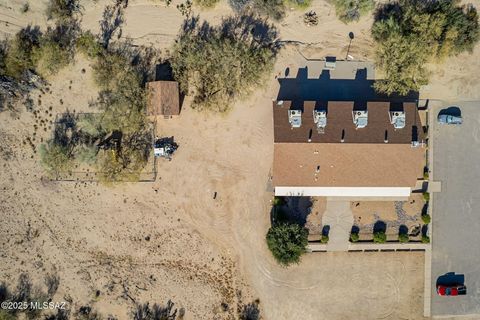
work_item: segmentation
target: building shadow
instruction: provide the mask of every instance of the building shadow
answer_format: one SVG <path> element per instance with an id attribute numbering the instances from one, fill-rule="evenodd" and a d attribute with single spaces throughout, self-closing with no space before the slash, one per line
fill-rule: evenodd
<path id="1" fill-rule="evenodd" d="M 285 77 L 278 79 L 280 87 L 276 100 L 286 100 L 298 104 L 304 101 L 355 101 L 359 102 L 370 101 L 411 102 L 416 102 L 420 96 L 418 92 L 410 92 L 406 95 L 386 95 L 375 92 L 374 87 L 375 80 L 367 79 L 367 68 L 357 69 L 354 79 L 332 79 L 330 71 L 324 68 L 318 78 L 308 78 L 308 67 L 299 68 L 295 78 L 287 76 L 291 73 L 290 67 L 284 71 Z"/>

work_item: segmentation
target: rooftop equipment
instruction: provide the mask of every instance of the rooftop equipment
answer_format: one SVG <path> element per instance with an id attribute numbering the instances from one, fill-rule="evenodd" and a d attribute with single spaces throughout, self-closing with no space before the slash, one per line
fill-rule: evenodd
<path id="1" fill-rule="evenodd" d="M 389 112 L 390 120 L 391 124 L 393 124 L 394 128 L 397 129 L 401 129 L 405 127 L 405 112 L 403 111 L 391 111 L 393 112 Z"/>
<path id="2" fill-rule="evenodd" d="M 302 111 L 300 110 L 288 110 L 289 123 L 291 124 L 292 128 L 297 128 L 301 127 L 302 121 Z"/>
<path id="3" fill-rule="evenodd" d="M 368 111 L 353 111 L 352 114 L 353 118 L 353 122 L 356 126 L 357 129 L 366 127 L 368 123 Z"/>
<path id="4" fill-rule="evenodd" d="M 313 110 L 313 115 L 314 123 L 316 124 L 318 132 L 320 133 L 324 133 L 324 130 L 327 124 L 327 116 L 326 111 Z"/>

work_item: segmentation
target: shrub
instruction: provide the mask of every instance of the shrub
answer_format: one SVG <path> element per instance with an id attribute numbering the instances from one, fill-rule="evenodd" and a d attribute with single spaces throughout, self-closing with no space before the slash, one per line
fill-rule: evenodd
<path id="1" fill-rule="evenodd" d="M 76 43 L 77 49 L 88 57 L 93 58 L 97 57 L 103 51 L 103 47 L 99 44 L 96 38 L 90 31 L 85 31 L 87 32 L 84 32 L 77 38 Z"/>
<path id="2" fill-rule="evenodd" d="M 359 240 L 359 233 L 357 232 L 352 232 L 350 235 L 350 241 L 355 243 L 356 242 L 360 241 Z"/>
<path id="3" fill-rule="evenodd" d="M 268 247 L 277 261 L 282 265 L 287 266 L 292 263 L 298 263 L 302 254 L 306 252 L 306 247 L 308 243 L 308 230 L 298 224 L 292 223 L 283 223 L 272 226 L 269 230 L 266 237 Z"/>
<path id="4" fill-rule="evenodd" d="M 98 153 L 97 147 L 93 145 L 81 145 L 74 153 L 75 159 L 81 162 L 91 165 L 95 163 L 96 161 L 97 151 Z"/>
<path id="5" fill-rule="evenodd" d="M 431 222 L 431 218 L 429 214 L 422 214 L 422 216 L 421 217 L 424 224 L 429 224 Z"/>
<path id="6" fill-rule="evenodd" d="M 195 0 L 195 4 L 196 4 L 201 7 L 206 8 L 212 8 L 220 1 L 218 0 Z"/>
<path id="7" fill-rule="evenodd" d="M 430 243 L 430 239 L 428 235 L 422 235 L 422 243 Z"/>
<path id="8" fill-rule="evenodd" d="M 42 164 L 50 175 L 58 174 L 58 173 L 70 171 L 73 166 L 72 155 L 69 148 L 53 143 L 49 143 L 48 145 L 42 144 L 39 149 L 41 162 Z"/>
<path id="9" fill-rule="evenodd" d="M 408 233 L 403 233 L 399 234 L 398 238 L 400 243 L 405 243 L 409 242 L 409 237 Z"/>
<path id="10" fill-rule="evenodd" d="M 430 196 L 428 192 L 424 192 L 423 194 L 423 198 L 425 202 L 429 202 L 430 198 Z"/>
<path id="11" fill-rule="evenodd" d="M 198 24 L 198 18 L 188 18 L 184 24 L 182 33 L 178 38 L 174 47 L 171 64 L 175 78 L 179 81 L 181 90 L 187 94 L 192 88 L 194 93 L 193 107 L 202 110 L 208 110 L 223 112 L 229 109 L 230 105 L 235 99 L 244 97 L 256 87 L 262 85 L 264 78 L 272 69 L 276 51 L 272 44 L 273 39 L 277 36 L 271 26 L 260 20 L 251 16 L 242 16 L 225 19 L 219 27 L 212 27 L 205 22 L 201 25 Z M 264 30 L 263 35 L 251 34 L 252 27 L 260 30 Z"/>
<path id="12" fill-rule="evenodd" d="M 34 50 L 40 46 L 40 42 L 42 35 L 38 26 L 33 27 L 28 25 L 26 28 L 20 30 L 10 42 L 8 45 L 5 58 L 5 73 L 9 76 L 19 79 L 21 78 L 26 70 L 33 70 L 35 66 L 35 63 L 33 55 Z"/>
<path id="13" fill-rule="evenodd" d="M 344 23 L 348 23 L 354 21 L 358 21 L 361 16 L 366 14 L 373 9 L 375 4 L 373 0 L 334 0 L 335 9 L 337 17 Z"/>
<path id="14" fill-rule="evenodd" d="M 70 20 L 75 17 L 73 16 L 81 11 L 81 6 L 79 0 L 50 0 L 47 7 L 46 14 L 48 19 L 54 19 L 62 21 Z"/>
<path id="15" fill-rule="evenodd" d="M 149 305 L 149 303 L 143 304 L 137 304 L 137 305 L 133 313 L 133 320 L 175 320 L 177 317 L 177 308 L 174 309 L 174 303 L 170 300 L 168 300 L 167 305 L 163 306 L 157 304 Z"/>
<path id="16" fill-rule="evenodd" d="M 329 239 L 329 236 L 324 234 L 321 236 L 321 243 L 325 244 L 328 243 Z"/>
<path id="17" fill-rule="evenodd" d="M 252 6 L 254 11 L 260 14 L 271 18 L 277 21 L 281 20 L 285 17 L 286 11 L 286 6 L 284 0 L 252 0 Z"/>
<path id="18" fill-rule="evenodd" d="M 378 231 L 374 233 L 373 238 L 374 243 L 385 243 L 386 241 L 386 235 L 384 231 Z"/>
<path id="19" fill-rule="evenodd" d="M 260 318 L 260 310 L 258 306 L 259 303 L 258 300 L 256 301 L 243 306 L 243 308 L 242 308 L 239 316 L 240 320 L 259 320 Z"/>
<path id="20" fill-rule="evenodd" d="M 285 204 L 285 199 L 283 197 L 275 196 L 273 201 L 273 205 L 276 206 L 281 206 Z"/>
<path id="21" fill-rule="evenodd" d="M 25 13 L 29 11 L 30 7 L 28 2 L 27 2 L 22 6 L 21 11 L 23 13 Z"/>
<path id="22" fill-rule="evenodd" d="M 412 91 L 418 91 L 421 86 L 428 83 L 429 73 L 425 67 L 426 63 L 465 51 L 472 52 L 474 46 L 480 36 L 477 11 L 473 6 L 462 6 L 458 0 L 423 1 L 419 0 L 398 0 L 397 2 L 384 4 L 378 9 L 375 22 L 372 27 L 372 36 L 377 43 L 376 50 L 376 63 L 383 71 L 385 78 L 375 83 L 375 90 L 389 95 L 395 93 L 405 95 Z"/>

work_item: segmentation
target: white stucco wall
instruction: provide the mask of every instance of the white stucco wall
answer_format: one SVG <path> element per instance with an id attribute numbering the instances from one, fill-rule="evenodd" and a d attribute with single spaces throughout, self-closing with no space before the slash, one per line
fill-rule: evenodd
<path id="1" fill-rule="evenodd" d="M 319 196 L 336 197 L 334 196 L 343 197 L 409 197 L 411 193 L 411 188 L 407 187 L 281 187 L 277 186 L 275 189 L 275 196 Z"/>

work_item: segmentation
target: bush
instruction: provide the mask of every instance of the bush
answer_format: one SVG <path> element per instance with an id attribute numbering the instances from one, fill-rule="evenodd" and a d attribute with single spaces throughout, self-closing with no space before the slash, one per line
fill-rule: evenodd
<path id="1" fill-rule="evenodd" d="M 80 162 L 85 163 L 91 165 L 95 163 L 96 161 L 97 151 L 98 153 L 97 147 L 93 145 L 81 145 L 74 153 L 75 159 L 79 161 Z"/>
<path id="2" fill-rule="evenodd" d="M 350 235 L 350 241 L 354 243 L 359 241 L 359 236 L 358 232 L 352 232 Z"/>
<path id="3" fill-rule="evenodd" d="M 218 0 L 197 0 L 193 1 L 199 6 L 205 8 L 212 8 L 220 1 Z"/>
<path id="4" fill-rule="evenodd" d="M 428 235 L 422 235 L 422 243 L 430 243 L 430 239 Z"/>
<path id="5" fill-rule="evenodd" d="M 42 35 L 38 26 L 33 27 L 28 25 L 26 28 L 20 30 L 10 42 L 7 47 L 5 59 L 5 71 L 6 75 L 19 79 L 24 75 L 25 71 L 34 69 L 36 62 L 34 61 L 33 52 L 40 46 L 40 42 Z"/>
<path id="6" fill-rule="evenodd" d="M 324 244 L 328 243 L 329 239 L 329 236 L 324 234 L 321 236 L 321 240 L 320 240 L 322 244 Z"/>
<path id="7" fill-rule="evenodd" d="M 403 233 L 399 234 L 398 238 L 400 243 L 405 243 L 409 242 L 409 235 L 406 233 Z"/>
<path id="8" fill-rule="evenodd" d="M 47 171 L 51 176 L 62 172 L 66 172 L 70 171 L 73 167 L 72 155 L 70 150 L 66 147 L 56 144 L 50 142 L 48 145 L 42 144 L 39 149 L 41 162 Z"/>
<path id="9" fill-rule="evenodd" d="M 386 235 L 384 231 L 378 231 L 374 233 L 373 238 L 374 243 L 385 243 L 386 241 Z"/>
<path id="10" fill-rule="evenodd" d="M 194 93 L 193 107 L 202 110 L 208 110 L 223 112 L 229 109 L 230 105 L 235 99 L 244 97 L 256 87 L 261 86 L 265 77 L 272 69 L 275 58 L 276 51 L 272 43 L 276 36 L 276 32 L 265 22 L 251 16 L 241 16 L 225 19 L 219 27 L 212 27 L 205 22 L 201 25 L 198 24 L 198 18 L 188 18 L 184 24 L 183 31 L 177 40 L 175 45 L 171 63 L 174 75 L 184 93 L 188 93 L 192 88 Z M 262 35 L 252 34 L 251 29 L 264 30 Z"/>
<path id="11" fill-rule="evenodd" d="M 260 320 L 260 310 L 258 306 L 259 303 L 258 300 L 256 301 L 243 306 L 243 308 L 242 308 L 239 316 L 240 320 Z"/>
<path id="12" fill-rule="evenodd" d="M 50 0 L 47 7 L 46 14 L 48 19 L 54 19 L 62 21 L 66 21 L 74 18 L 75 14 L 80 13 L 81 7 L 79 0 Z"/>
<path id="13" fill-rule="evenodd" d="M 428 192 L 424 192 L 423 194 L 423 198 L 425 202 L 429 202 L 430 198 L 430 196 Z"/>
<path id="14" fill-rule="evenodd" d="M 252 8 L 257 12 L 262 15 L 272 18 L 274 20 L 278 21 L 282 20 L 285 16 L 286 12 L 286 6 L 284 0 L 252 0 Z"/>
<path id="15" fill-rule="evenodd" d="M 103 48 L 96 38 L 90 31 L 85 31 L 87 32 L 83 32 L 77 39 L 76 42 L 76 46 L 79 51 L 87 56 L 87 57 L 94 58 L 98 56 L 103 52 Z"/>
<path id="16" fill-rule="evenodd" d="M 306 252 L 306 247 L 308 243 L 308 230 L 298 224 L 292 223 L 283 223 L 272 226 L 269 230 L 266 237 L 268 247 L 277 261 L 282 265 L 287 266 L 293 263 L 298 263 L 302 254 Z"/>
<path id="17" fill-rule="evenodd" d="M 422 214 L 422 220 L 424 224 L 429 224 L 431 222 L 431 218 L 429 214 Z"/>
<path id="18" fill-rule="evenodd" d="M 423 1 L 419 0 L 398 0 L 397 2 L 385 4 L 378 9 L 375 22 L 372 27 L 372 36 L 377 43 L 376 50 L 376 63 L 383 71 L 385 78 L 375 83 L 375 89 L 380 92 L 388 94 L 398 93 L 405 96 L 411 91 L 418 91 L 421 86 L 428 83 L 429 73 L 425 67 L 427 63 L 466 51 L 472 52 L 474 46 L 480 37 L 477 10 L 472 6 L 461 6 L 458 0 Z"/>
<path id="19" fill-rule="evenodd" d="M 143 304 L 137 304 L 137 305 L 133 313 L 133 320 L 175 320 L 177 317 L 177 308 L 174 309 L 174 303 L 170 300 L 168 300 L 167 305 L 163 306 L 157 304 L 149 305 L 149 303 Z"/>
<path id="20" fill-rule="evenodd" d="M 334 0 L 335 9 L 337 17 L 343 22 L 348 23 L 354 21 L 358 21 L 362 15 L 364 15 L 371 11 L 374 8 L 375 4 L 373 0 Z"/>

